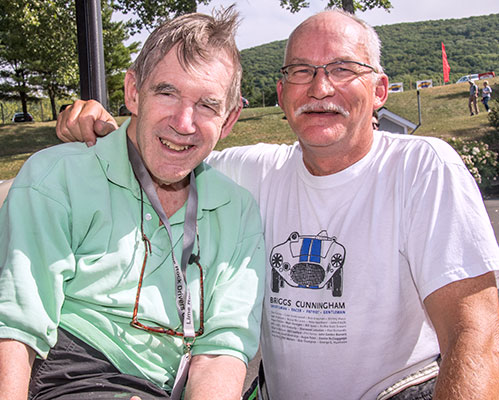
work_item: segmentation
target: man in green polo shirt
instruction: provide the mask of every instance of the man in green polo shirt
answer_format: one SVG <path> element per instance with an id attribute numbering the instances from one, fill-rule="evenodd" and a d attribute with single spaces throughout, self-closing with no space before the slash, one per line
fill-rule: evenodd
<path id="1" fill-rule="evenodd" d="M 100 399 L 140 397 L 144 399 L 177 398 L 188 370 L 185 398 L 240 399 L 246 363 L 257 351 L 261 310 L 264 255 L 259 210 L 249 193 L 201 162 L 220 139 L 228 134 L 239 115 L 241 66 L 233 35 L 238 16 L 230 9 L 214 17 L 195 13 L 172 20 L 153 32 L 125 78 L 125 99 L 132 116 L 122 127 L 91 148 L 77 143 L 56 146 L 38 153 L 24 164 L 0 212 L 0 399 Z"/>

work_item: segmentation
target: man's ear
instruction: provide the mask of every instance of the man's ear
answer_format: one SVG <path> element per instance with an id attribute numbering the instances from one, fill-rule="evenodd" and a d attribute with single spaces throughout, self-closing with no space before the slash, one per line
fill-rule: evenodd
<path id="1" fill-rule="evenodd" d="M 237 121 L 240 115 L 242 108 L 242 100 L 240 100 L 239 104 L 229 113 L 222 127 L 220 137 L 219 139 L 222 139 L 228 136 L 228 135 L 231 131 L 234 125 Z"/>
<path id="2" fill-rule="evenodd" d="M 136 79 L 135 72 L 128 70 L 126 73 L 124 83 L 124 94 L 125 104 L 128 110 L 134 115 L 138 115 L 138 111 L 139 95 L 136 83 Z"/>
<path id="3" fill-rule="evenodd" d="M 281 96 L 282 96 L 283 84 L 282 79 L 279 79 L 276 86 L 277 95 L 278 99 L 278 103 L 281 109 L 282 109 Z"/>
<path id="4" fill-rule="evenodd" d="M 373 102 L 374 109 L 378 109 L 382 107 L 385 103 L 387 99 L 388 95 L 388 77 L 384 74 L 379 76 L 374 89 L 374 104 Z"/>

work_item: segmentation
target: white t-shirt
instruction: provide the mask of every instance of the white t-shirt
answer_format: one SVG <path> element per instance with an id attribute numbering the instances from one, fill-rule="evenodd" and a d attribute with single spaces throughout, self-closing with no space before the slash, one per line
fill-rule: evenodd
<path id="1" fill-rule="evenodd" d="M 312 176 L 304 165 L 300 146 L 261 144 L 230 149 L 211 155 L 208 162 L 251 191 L 259 203 L 264 223 L 267 250 L 266 287 L 261 343 L 266 378 L 271 400 L 310 399 L 331 399 L 340 400 L 375 399 L 379 392 L 435 359 L 439 352 L 436 337 L 423 308 L 423 299 L 437 289 L 454 281 L 483 274 L 499 266 L 499 254 L 495 237 L 477 186 L 458 155 L 451 147 L 439 139 L 375 132 L 371 150 L 363 159 L 339 173 L 322 177 Z"/>
<path id="2" fill-rule="evenodd" d="M 492 90 L 490 86 L 487 86 L 482 89 L 482 97 L 484 98 L 489 97 L 490 99 L 492 91 Z"/>

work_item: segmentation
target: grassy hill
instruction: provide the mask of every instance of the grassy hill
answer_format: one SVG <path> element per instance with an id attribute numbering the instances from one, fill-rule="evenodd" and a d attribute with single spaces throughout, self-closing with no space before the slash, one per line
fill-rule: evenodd
<path id="1" fill-rule="evenodd" d="M 406 89 L 415 88 L 416 80 L 433 79 L 434 85 L 442 84 L 442 72 L 441 41 L 445 44 L 449 63 L 451 68 L 450 81 L 455 83 L 462 75 L 492 71 L 499 72 L 499 14 L 465 18 L 394 24 L 375 27 L 382 43 L 381 63 L 392 82 L 403 82 Z M 286 40 L 281 40 L 241 51 L 244 74 L 243 79 L 243 95 L 249 99 L 252 105 L 275 104 L 274 91 L 275 83 L 280 76 L 279 69 L 282 63 Z"/>
<path id="2" fill-rule="evenodd" d="M 487 114 L 483 112 L 476 116 L 470 117 L 467 105 L 469 85 L 465 83 L 442 86 L 421 90 L 422 124 L 416 134 L 443 137 L 450 137 L 454 136 L 469 139 L 480 139 L 495 132 L 488 122 Z M 31 123 L 9 124 L 0 126 L 0 180 L 10 178 L 15 176 L 25 160 L 34 152 L 46 147 L 59 143 L 55 135 L 55 122 L 48 122 L 38 123 Z M 244 109 L 231 134 L 217 145 L 217 149 L 240 145 L 252 144 L 260 142 L 275 143 L 291 143 L 295 141 L 295 136 L 291 131 L 286 121 L 282 119 L 284 113 L 277 107 Z M 417 124 L 418 120 L 417 99 L 415 89 L 399 93 L 390 94 L 386 107 L 390 110 Z M 494 98 L 499 98 L 499 77 L 489 80 L 494 92 Z M 480 103 L 480 111 L 485 110 Z M 121 117 L 118 122 L 122 122 L 125 118 Z"/>
<path id="3" fill-rule="evenodd" d="M 453 19 L 395 24 L 375 27 L 382 43 L 382 55 L 381 62 L 387 74 L 393 82 L 404 81 L 404 85 L 411 83 L 415 88 L 415 80 L 431 79 L 442 84 L 442 73 L 441 42 L 445 44 L 449 64 L 451 68 L 450 77 L 451 82 L 456 82 L 461 76 L 474 73 L 481 73 L 499 68 L 499 14 L 492 15 Z"/>
<path id="4" fill-rule="evenodd" d="M 457 136 L 465 139 L 481 138 L 488 132 L 492 131 L 483 104 L 479 103 L 480 114 L 471 118 L 468 107 L 469 83 L 459 83 L 420 90 L 420 96 L 422 115 L 422 125 L 417 131 L 417 135 L 425 135 L 443 137 Z M 399 93 L 391 93 L 385 106 L 391 111 L 417 124 L 418 120 L 417 98 L 415 89 Z M 488 80 L 494 92 L 493 98 L 499 98 L 499 76 Z M 477 85 L 482 88 L 482 83 L 477 80 Z"/>

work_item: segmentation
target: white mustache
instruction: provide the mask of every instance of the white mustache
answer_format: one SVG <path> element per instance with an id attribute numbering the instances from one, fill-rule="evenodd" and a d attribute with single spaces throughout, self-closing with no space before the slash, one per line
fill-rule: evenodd
<path id="1" fill-rule="evenodd" d="M 322 103 L 311 103 L 305 104 L 299 107 L 295 112 L 296 117 L 304 113 L 309 112 L 335 112 L 340 114 L 345 117 L 349 117 L 349 112 L 342 107 L 336 104 L 328 102 Z"/>

